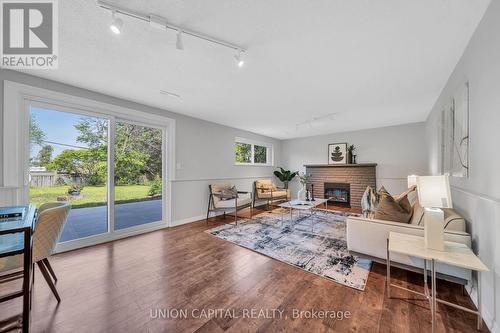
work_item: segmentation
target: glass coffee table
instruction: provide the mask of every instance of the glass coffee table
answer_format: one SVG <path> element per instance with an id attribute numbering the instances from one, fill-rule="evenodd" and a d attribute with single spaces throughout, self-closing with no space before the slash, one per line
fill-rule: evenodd
<path id="1" fill-rule="evenodd" d="M 290 225 L 292 226 L 294 225 L 293 218 L 293 211 L 296 210 L 300 213 L 301 211 L 305 211 L 309 213 L 309 217 L 314 216 L 320 208 L 318 206 L 325 204 L 325 210 L 327 207 L 328 199 L 316 199 L 312 201 L 293 200 L 277 205 L 282 208 L 289 209 L 290 217 Z M 313 232 L 314 224 L 311 218 L 310 228 L 311 226 L 311 232 Z M 284 217 L 284 213 L 282 212 L 281 220 L 281 224 L 283 225 Z"/>

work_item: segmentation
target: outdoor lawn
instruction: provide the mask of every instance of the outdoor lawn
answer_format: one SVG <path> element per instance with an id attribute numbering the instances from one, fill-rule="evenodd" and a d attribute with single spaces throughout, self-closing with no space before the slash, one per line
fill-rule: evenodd
<path id="1" fill-rule="evenodd" d="M 105 186 L 85 186 L 81 192 L 80 198 L 71 199 L 72 208 L 79 208 L 106 205 L 107 201 L 107 190 Z M 123 203 L 141 201 L 154 199 L 158 199 L 159 196 L 152 197 L 147 194 L 151 186 L 147 185 L 124 185 L 115 187 L 115 203 Z M 57 197 L 62 196 L 67 196 L 68 186 L 56 186 L 52 187 L 34 187 L 30 188 L 30 203 L 34 204 L 38 207 L 43 203 L 57 201 Z"/>

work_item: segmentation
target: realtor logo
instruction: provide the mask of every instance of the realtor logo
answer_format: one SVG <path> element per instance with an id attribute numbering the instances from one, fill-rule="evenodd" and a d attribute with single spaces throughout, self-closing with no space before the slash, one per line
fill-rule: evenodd
<path id="1" fill-rule="evenodd" d="M 58 61 L 57 50 L 58 52 L 57 0 L 33 0 L 29 1 L 9 0 L 0 0 L 1 6 L 1 12 L 0 16 L 2 19 L 1 30 L 1 67 L 20 69 L 53 69 L 57 68 Z"/>

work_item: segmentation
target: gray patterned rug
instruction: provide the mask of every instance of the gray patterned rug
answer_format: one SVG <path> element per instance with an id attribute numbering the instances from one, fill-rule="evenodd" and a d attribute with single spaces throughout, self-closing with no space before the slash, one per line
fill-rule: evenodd
<path id="1" fill-rule="evenodd" d="M 292 226 L 290 222 L 290 216 L 287 210 L 281 208 L 254 216 L 253 220 L 247 219 L 239 219 L 237 227 L 227 224 L 205 231 L 212 235 L 225 240 L 255 251 L 270 257 L 332 280 L 338 283 L 360 290 L 364 290 L 372 262 L 349 254 L 346 243 L 345 220 L 349 213 L 326 211 L 319 211 L 312 216 L 305 212 L 300 214 L 294 211 Z M 311 222 L 315 224 L 311 232 Z"/>

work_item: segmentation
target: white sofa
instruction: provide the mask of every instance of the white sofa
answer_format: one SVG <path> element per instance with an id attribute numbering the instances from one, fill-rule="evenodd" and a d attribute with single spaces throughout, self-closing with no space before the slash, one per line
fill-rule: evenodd
<path id="1" fill-rule="evenodd" d="M 387 252 L 387 240 L 390 232 L 397 232 L 407 234 L 422 236 L 424 235 L 423 216 L 423 211 L 417 201 L 413 206 L 414 213 L 412 219 L 408 224 L 404 223 L 358 217 L 348 217 L 346 226 L 348 250 L 358 255 L 377 261 L 385 263 Z M 466 244 L 467 246 L 471 247 L 471 235 L 465 232 L 465 220 L 452 209 L 445 209 L 445 240 Z M 471 280 L 471 271 L 438 263 L 436 267 L 439 277 L 448 280 L 464 284 Z M 416 258 L 403 255 L 391 254 L 391 262 L 399 263 L 399 266 L 407 269 L 420 271 L 423 267 L 423 260 Z"/>

